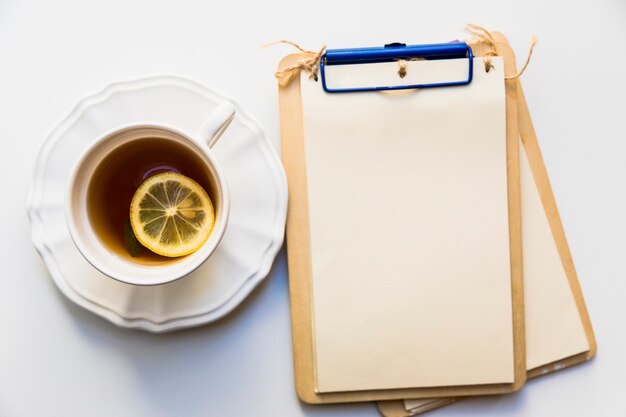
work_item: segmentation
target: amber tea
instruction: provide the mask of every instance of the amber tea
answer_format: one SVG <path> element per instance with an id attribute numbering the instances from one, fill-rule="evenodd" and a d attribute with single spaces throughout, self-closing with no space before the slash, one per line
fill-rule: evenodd
<path id="1" fill-rule="evenodd" d="M 193 150 L 182 144 L 171 140 L 160 138 L 141 138 L 126 143 L 113 150 L 100 162 L 94 172 L 88 187 L 87 196 L 87 207 L 89 220 L 96 235 L 107 248 L 116 254 L 142 264 L 151 264 L 170 263 L 177 260 L 158 255 L 145 248 L 129 248 L 128 233 L 132 233 L 129 224 L 129 210 L 133 196 L 140 185 L 151 176 L 165 172 L 177 172 L 195 180 L 208 194 L 211 199 L 215 201 L 215 195 L 210 174 L 203 161 Z"/>

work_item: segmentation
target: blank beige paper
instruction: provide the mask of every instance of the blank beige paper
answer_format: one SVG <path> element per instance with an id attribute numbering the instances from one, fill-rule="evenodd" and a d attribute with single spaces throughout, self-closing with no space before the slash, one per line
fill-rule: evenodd
<path id="1" fill-rule="evenodd" d="M 522 206 L 522 236 L 524 259 L 525 297 L 526 309 L 525 313 L 526 325 L 527 366 L 529 370 L 590 350 L 590 348 L 576 303 L 556 246 L 524 149 L 520 146 L 520 155 Z"/>
<path id="2" fill-rule="evenodd" d="M 591 350 L 574 296 L 560 258 L 540 196 L 523 146 L 520 146 L 520 176 L 522 203 L 522 230 L 524 281 L 527 367 L 530 370 Z M 439 399 L 425 399 L 405 400 L 405 408 L 416 413 L 425 408 L 443 401 Z"/>
<path id="3" fill-rule="evenodd" d="M 309 209 L 312 279 L 312 308 L 316 393 L 419 387 L 433 387 L 514 382 L 514 360 L 507 192 L 505 97 L 502 59 L 495 57 L 493 72 L 476 71 L 470 86 L 416 90 L 400 93 L 328 94 L 302 73 L 301 84 Z M 408 71 L 437 71 L 429 62 L 409 62 Z M 370 78 L 365 64 L 353 77 Z M 476 68 L 483 68 L 482 58 L 475 58 Z"/>

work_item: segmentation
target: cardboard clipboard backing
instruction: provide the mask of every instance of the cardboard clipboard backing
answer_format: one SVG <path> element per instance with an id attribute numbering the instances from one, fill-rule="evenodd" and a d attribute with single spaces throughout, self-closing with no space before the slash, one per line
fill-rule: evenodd
<path id="1" fill-rule="evenodd" d="M 567 241 L 542 155 L 521 84 L 518 78 L 517 83 L 517 113 L 520 138 L 528 159 L 533 177 L 537 187 L 564 270 L 578 310 L 590 349 L 585 352 L 554 361 L 527 371 L 528 378 L 534 378 L 585 362 L 593 358 L 597 350 L 597 345 L 591 323 Z M 417 411 L 407 411 L 404 405 L 404 401 L 380 401 L 377 406 L 384 417 L 406 417 L 418 415 L 456 402 L 460 398 L 437 398 L 434 402 L 426 404 Z M 512 50 L 505 37 L 497 32 L 492 32 L 500 50 L 512 54 Z M 476 44 L 472 46 L 478 56 L 483 46 Z"/>

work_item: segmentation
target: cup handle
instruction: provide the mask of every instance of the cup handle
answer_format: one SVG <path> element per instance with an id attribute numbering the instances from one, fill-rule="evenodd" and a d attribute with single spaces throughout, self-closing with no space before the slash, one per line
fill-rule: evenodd
<path id="1" fill-rule="evenodd" d="M 233 104 L 229 102 L 223 102 L 215 109 L 204 123 L 200 129 L 199 136 L 207 142 L 209 148 L 212 148 L 235 117 L 235 108 Z"/>

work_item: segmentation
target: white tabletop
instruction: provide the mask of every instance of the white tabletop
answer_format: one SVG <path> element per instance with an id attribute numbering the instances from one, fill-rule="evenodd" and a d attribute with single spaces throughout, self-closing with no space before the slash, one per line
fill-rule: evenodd
<path id="1" fill-rule="evenodd" d="M 260 48 L 263 43 L 287 37 L 309 48 L 379 45 L 394 41 L 414 43 L 439 42 L 463 37 L 462 28 L 469 21 L 507 33 L 520 62 L 525 56 L 531 34 L 536 33 L 540 40 L 523 82 L 599 343 L 599 354 L 593 362 L 529 382 L 517 396 L 464 401 L 433 414 L 438 416 L 615 415 L 623 411 L 622 397 L 626 389 L 625 275 L 624 268 L 626 221 L 626 137 L 624 126 L 626 115 L 626 3 L 622 0 L 504 2 L 500 1 L 416 2 L 296 2 L 269 0 L 261 2 L 193 2 L 108 0 L 103 2 L 2 0 L 0 6 L 0 172 L 4 173 L 0 209 L 0 271 L 0 416 L 263 416 L 377 416 L 374 404 L 309 406 L 301 404 L 294 393 L 286 261 L 283 251 L 269 277 L 237 311 L 216 324 L 162 336 L 120 329 L 70 303 L 57 291 L 30 240 L 30 228 L 24 210 L 36 153 L 46 135 L 80 98 L 99 90 L 112 81 L 156 74 L 178 74 L 214 86 L 230 95 L 259 120 L 266 133 L 278 147 L 279 141 L 277 94 L 273 72 L 280 57 L 291 50 L 286 47 Z"/>

